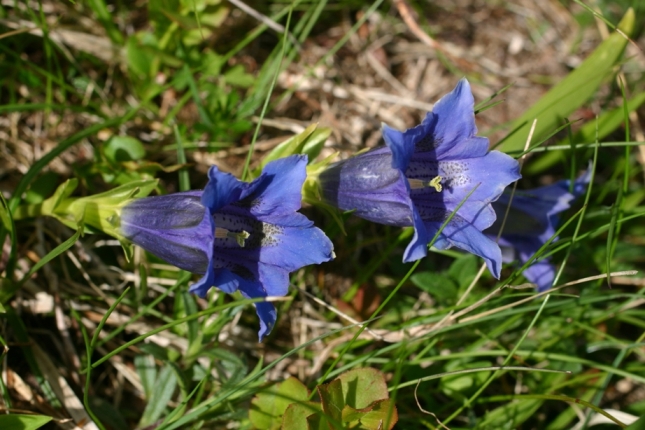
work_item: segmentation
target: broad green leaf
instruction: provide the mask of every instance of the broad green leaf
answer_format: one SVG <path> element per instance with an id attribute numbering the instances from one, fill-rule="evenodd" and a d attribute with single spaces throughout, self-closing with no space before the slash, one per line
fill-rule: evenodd
<path id="1" fill-rule="evenodd" d="M 314 123 L 309 126 L 299 134 L 292 137 L 278 145 L 268 154 L 262 160 L 260 166 L 253 171 L 253 177 L 257 177 L 261 174 L 262 169 L 268 162 L 289 156 L 295 154 L 307 154 L 311 162 L 320 152 L 324 143 L 331 133 L 331 129 L 327 127 L 318 128 L 318 124 Z"/>
<path id="2" fill-rule="evenodd" d="M 409 279 L 418 287 L 428 293 L 441 302 L 454 300 L 457 296 L 458 289 L 456 283 L 444 273 L 439 273 L 427 271 L 414 273 Z"/>
<path id="3" fill-rule="evenodd" d="M 575 70 L 557 84 L 544 96 L 511 125 L 512 132 L 500 143 L 500 150 L 505 151 L 522 150 L 524 146 L 534 119 L 538 119 L 532 140 L 536 141 L 562 124 L 567 117 L 591 98 L 605 78 L 613 70 L 615 65 L 621 57 L 628 41 L 621 33 L 614 32 Z M 634 29 L 635 15 L 633 9 L 629 9 L 617 27 L 629 37 Z"/>
<path id="4" fill-rule="evenodd" d="M 467 253 L 460 256 L 452 263 L 448 271 L 449 276 L 456 281 L 462 290 L 468 286 L 476 276 L 478 269 L 478 261 L 475 255 Z"/>
<path id="5" fill-rule="evenodd" d="M 52 171 L 49 171 L 44 173 L 34 181 L 25 196 L 24 202 L 30 204 L 37 204 L 42 202 L 55 191 L 56 185 L 60 182 L 58 174 Z"/>
<path id="6" fill-rule="evenodd" d="M 318 392 L 320 397 L 323 411 L 327 417 L 334 421 L 338 422 L 342 422 L 342 411 L 346 403 L 342 383 L 339 379 L 335 379 L 328 384 L 324 384 L 318 387 Z"/>
<path id="7" fill-rule="evenodd" d="M 103 151 L 108 160 L 114 163 L 124 162 L 128 161 L 139 160 L 145 157 L 146 153 L 142 143 L 136 138 L 129 136 L 113 136 L 104 144 Z"/>
<path id="8" fill-rule="evenodd" d="M 363 409 L 375 402 L 389 398 L 389 394 L 383 373 L 377 369 L 369 368 L 360 368 L 345 372 L 338 377 L 341 382 L 343 391 L 345 404 L 356 409 Z"/>
<path id="9" fill-rule="evenodd" d="M 578 130 L 570 139 L 566 139 L 557 143 L 556 145 L 570 146 L 572 142 L 576 144 L 581 143 L 590 143 L 595 142 L 597 133 L 598 140 L 601 140 L 610 134 L 624 122 L 624 107 L 621 106 L 612 110 L 603 113 L 596 119 L 589 121 Z M 545 154 L 525 165 L 523 171 L 529 175 L 533 175 L 544 171 L 560 161 L 564 156 L 561 151 L 553 151 Z M 637 95 L 627 102 L 627 111 L 631 112 L 640 107 L 645 101 L 645 92 Z"/>
<path id="10" fill-rule="evenodd" d="M 131 73 L 142 80 L 151 79 L 158 69 L 160 60 L 158 51 L 156 47 L 158 43 L 154 35 L 148 32 L 136 33 L 129 37 L 125 45 L 125 57 Z"/>
<path id="11" fill-rule="evenodd" d="M 294 403 L 306 402 L 310 393 L 307 389 L 298 379 L 291 377 L 286 380 L 278 384 L 274 384 L 264 391 L 259 393 L 251 402 L 251 408 L 249 412 L 249 418 L 252 424 L 257 428 L 263 430 L 275 430 L 281 427 L 283 420 L 283 416 L 290 405 Z M 307 413 L 303 418 L 300 409 L 295 419 L 301 420 L 306 419 Z"/>
<path id="12" fill-rule="evenodd" d="M 302 403 L 293 403 L 288 406 L 283 416 L 281 430 L 329 430 L 329 427 L 320 419 L 316 417 L 321 416 L 315 411 L 321 411 L 321 406 L 319 403 L 311 402 L 306 402 Z"/>
<path id="13" fill-rule="evenodd" d="M 347 371 L 328 384 L 319 386 L 318 390 L 325 416 L 333 422 L 342 422 L 344 427 L 360 429 L 380 429 L 384 427 L 391 409 L 391 414 L 388 429 L 394 426 L 397 420 L 396 408 L 390 403 L 388 390 L 383 375 L 379 370 L 370 368 L 364 368 Z"/>
<path id="14" fill-rule="evenodd" d="M 170 401 L 177 386 L 177 379 L 176 374 L 172 367 L 166 364 L 159 373 L 158 378 L 155 384 L 153 392 L 144 411 L 139 423 L 139 427 L 146 427 L 151 425 L 160 418 L 166 409 L 169 401 Z"/>
<path id="15" fill-rule="evenodd" d="M 398 416 L 396 408 L 392 400 L 388 399 L 378 401 L 373 404 L 366 410 L 357 410 L 348 406 L 344 407 L 342 413 L 342 420 L 348 428 L 359 430 L 369 430 L 392 429 L 398 420 Z M 389 425 L 386 427 L 386 422 Z"/>
<path id="16" fill-rule="evenodd" d="M 589 143 L 595 141 L 597 132 L 598 139 L 602 139 L 608 135 L 621 125 L 625 118 L 625 108 L 621 106 L 612 110 L 605 112 L 599 116 L 597 120 L 593 119 L 579 129 L 572 137 L 573 142 L 578 143 Z M 631 112 L 640 107 L 645 101 L 645 91 L 633 97 L 627 101 L 627 111 Z M 570 143 L 567 139 L 557 144 L 562 145 L 566 145 Z"/>
<path id="17" fill-rule="evenodd" d="M 9 415 L 0 415 L 0 429 L 5 430 L 35 430 L 40 428 L 52 420 L 52 417 L 39 415 L 28 415 L 13 414 Z"/>

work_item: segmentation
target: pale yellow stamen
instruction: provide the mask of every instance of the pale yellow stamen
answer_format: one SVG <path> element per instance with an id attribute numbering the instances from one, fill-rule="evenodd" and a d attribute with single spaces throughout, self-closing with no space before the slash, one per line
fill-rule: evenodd
<path id="1" fill-rule="evenodd" d="M 240 247 L 245 247 L 245 240 L 251 236 L 248 232 L 244 231 L 238 233 L 230 231 L 224 228 L 216 227 L 215 230 L 215 237 L 220 239 L 225 238 L 231 238 L 235 239 Z"/>
<path id="2" fill-rule="evenodd" d="M 441 192 L 443 188 L 441 182 L 444 178 L 441 176 L 437 176 L 428 182 L 425 182 L 419 179 L 413 179 L 407 178 L 411 189 L 422 189 L 428 187 L 434 188 L 437 192 Z"/>
<path id="3" fill-rule="evenodd" d="M 441 176 L 437 176 L 431 180 L 428 184 L 431 187 L 435 188 L 435 189 L 437 192 L 441 192 L 442 191 L 442 187 L 441 182 L 443 178 Z"/>

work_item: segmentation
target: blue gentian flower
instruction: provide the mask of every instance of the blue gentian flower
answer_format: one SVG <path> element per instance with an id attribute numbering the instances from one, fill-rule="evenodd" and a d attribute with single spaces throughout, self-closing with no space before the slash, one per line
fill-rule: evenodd
<path id="1" fill-rule="evenodd" d="M 474 119 L 474 100 L 467 80 L 462 79 L 454 90 L 436 103 L 432 112 L 428 113 L 420 125 L 401 132 L 383 125 L 383 134 L 386 145 L 332 165 L 319 175 L 321 195 L 327 203 L 344 210 L 353 210 L 355 215 L 374 222 L 397 226 L 414 226 L 414 236 L 404 254 L 403 262 L 412 262 L 427 255 L 427 246 L 443 224 L 470 192 L 474 190 L 440 234 L 434 244 L 437 249 L 446 249 L 455 246 L 484 258 L 489 269 L 496 278 L 500 275 L 502 258 L 499 246 L 482 232 L 495 222 L 495 212 L 491 205 L 509 184 L 520 178 L 518 162 L 504 153 L 489 150 L 489 139 L 476 136 L 477 131 Z"/>
<path id="2" fill-rule="evenodd" d="M 492 240 L 496 240 L 509 204 L 510 199 L 511 204 L 499 241 L 502 250 L 504 262 L 510 262 L 519 260 L 522 265 L 529 261 L 538 250 L 555 235 L 560 213 L 570 208 L 575 199 L 584 193 L 587 185 L 591 179 L 591 168 L 576 179 L 570 192 L 571 180 L 561 180 L 551 185 L 524 191 L 516 190 L 511 200 L 511 192 L 507 191 L 492 205 L 497 215 L 497 220 L 494 225 L 485 232 Z M 530 282 L 537 285 L 538 291 L 544 291 L 552 287 L 555 276 L 555 268 L 548 257 L 534 261 L 523 273 L 526 279 Z"/>
<path id="3" fill-rule="evenodd" d="M 124 207 L 121 213 L 121 231 L 124 237 L 177 267 L 203 275 L 199 281 L 190 287 L 190 291 L 204 297 L 209 289 L 214 286 L 227 293 L 239 290 L 245 298 L 287 295 L 289 283 L 289 273 L 309 264 L 317 264 L 333 259 L 332 242 L 303 215 L 296 212 L 301 207 L 301 189 L 306 176 L 307 156 L 292 156 L 268 163 L 259 178 L 250 183 L 243 182 L 213 166 L 208 173 L 209 181 L 204 190 L 179 193 L 136 200 Z M 271 331 L 277 317 L 276 309 L 271 302 L 259 302 L 255 304 L 261 327 L 259 333 L 260 340 Z"/>

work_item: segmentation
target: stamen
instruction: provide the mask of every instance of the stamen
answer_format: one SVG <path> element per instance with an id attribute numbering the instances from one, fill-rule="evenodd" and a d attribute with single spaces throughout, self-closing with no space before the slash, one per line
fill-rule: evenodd
<path id="1" fill-rule="evenodd" d="M 426 185 L 422 180 L 418 179 L 414 179 L 408 178 L 408 182 L 410 186 L 411 189 L 421 189 L 425 187 Z"/>
<path id="2" fill-rule="evenodd" d="M 249 233 L 243 230 L 243 231 L 238 233 L 230 231 L 224 228 L 216 227 L 215 230 L 215 237 L 220 239 L 225 238 L 230 238 L 235 239 L 240 247 L 245 247 L 245 240 L 250 237 Z"/>
<path id="3" fill-rule="evenodd" d="M 425 182 L 419 179 L 413 179 L 409 178 L 407 179 L 411 189 L 421 189 L 429 187 L 434 188 L 437 192 L 441 192 L 443 188 L 441 184 L 443 177 L 441 176 L 437 176 L 428 182 Z"/>
<path id="4" fill-rule="evenodd" d="M 440 192 L 442 191 L 442 187 L 441 182 L 443 178 L 441 176 L 437 176 L 431 180 L 428 185 L 431 187 L 436 188 L 434 189 L 438 192 Z"/>

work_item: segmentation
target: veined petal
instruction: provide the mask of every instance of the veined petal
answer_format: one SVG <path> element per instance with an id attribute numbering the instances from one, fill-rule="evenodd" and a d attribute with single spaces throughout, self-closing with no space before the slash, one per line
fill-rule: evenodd
<path id="1" fill-rule="evenodd" d="M 489 238 L 473 225 L 455 215 L 442 231 L 434 245 L 437 249 L 446 249 L 455 246 L 466 251 L 482 257 L 485 261 L 489 270 L 495 278 L 499 279 L 501 271 L 502 256 L 500 248 L 497 243 Z M 441 227 L 441 223 L 426 223 L 426 227 L 431 231 L 436 231 Z"/>
<path id="2" fill-rule="evenodd" d="M 260 343 L 268 333 L 270 333 L 274 326 L 277 319 L 277 312 L 274 306 L 271 302 L 259 302 L 254 304 L 260 321 L 260 329 L 258 333 Z M 244 298 L 254 298 L 267 297 L 267 293 L 260 282 L 245 281 L 241 283 L 239 289 Z"/>
<path id="3" fill-rule="evenodd" d="M 555 266 L 548 261 L 550 260 L 541 260 L 531 264 L 528 268 L 523 271 L 524 277 L 530 282 L 537 285 L 538 292 L 546 291 L 552 287 L 555 277 Z"/>
<path id="4" fill-rule="evenodd" d="M 266 245 L 261 248 L 259 254 L 259 261 L 264 264 L 283 268 L 288 271 L 294 271 L 308 265 L 331 260 L 333 255 L 333 245 L 322 230 L 312 226 L 305 228 L 285 226 L 279 226 L 270 237 Z M 272 292 L 271 295 L 279 295 Z"/>
<path id="5" fill-rule="evenodd" d="M 268 163 L 264 168 L 261 174 L 242 194 L 237 205 L 247 207 L 250 213 L 260 219 L 265 219 L 292 214 L 301 207 L 301 191 L 306 175 L 307 155 L 295 155 Z"/>
<path id="6" fill-rule="evenodd" d="M 404 226 L 409 226 L 413 224 L 412 202 L 409 195 L 406 180 L 401 171 L 392 167 L 392 154 L 388 148 L 378 148 L 332 165 L 321 174 L 319 179 L 324 200 L 330 204 L 342 210 L 348 211 L 353 210 L 355 215 L 365 219 L 387 225 Z"/>
<path id="7" fill-rule="evenodd" d="M 505 246 L 512 247 L 522 264 L 526 263 L 541 247 L 555 235 L 559 214 L 568 209 L 576 198 L 583 193 L 591 177 L 589 169 L 574 182 L 573 192 L 570 192 L 570 180 L 559 181 L 551 185 L 530 190 L 516 190 L 511 201 L 511 192 L 504 192 L 498 201 L 492 204 L 497 214 L 497 221 L 485 232 L 489 237 L 494 238 L 502 231 L 499 243 Z M 537 284 L 539 291 L 543 291 L 551 287 L 555 276 L 555 268 L 550 262 L 550 257 L 534 263 L 524 272 L 524 276 L 531 282 Z M 509 216 L 504 221 L 507 211 Z"/>
<path id="8" fill-rule="evenodd" d="M 121 209 L 121 231 L 124 237 L 162 259 L 182 269 L 201 274 L 206 272 L 212 254 L 213 234 L 212 222 L 207 209 L 202 205 L 199 192 L 190 192 L 150 197 L 135 200 Z"/>
<path id="9" fill-rule="evenodd" d="M 428 200 L 442 203 L 450 211 L 456 208 L 466 196 L 470 195 L 464 206 L 473 212 L 477 212 L 483 207 L 488 205 L 499 197 L 507 186 L 521 177 L 517 161 L 507 155 L 497 151 L 491 151 L 482 157 L 453 161 L 428 162 L 416 158 L 411 162 L 406 174 L 407 178 L 417 179 L 427 182 L 437 176 L 441 177 L 442 192 L 438 192 L 430 187 L 410 191 L 415 204 L 418 200 Z"/>
<path id="10" fill-rule="evenodd" d="M 384 140 L 392 155 L 392 167 L 404 173 L 407 169 L 410 161 L 415 151 L 415 143 L 424 138 L 427 131 L 421 126 L 414 127 L 403 132 L 394 129 L 383 123 L 382 126 L 382 132 Z"/>
<path id="11" fill-rule="evenodd" d="M 219 209 L 239 200 L 242 193 L 248 188 L 249 184 L 238 180 L 232 174 L 221 172 L 216 166 L 212 166 L 209 170 L 208 175 L 209 180 L 202 194 L 202 204 L 210 209 L 211 213 L 218 211 Z"/>
<path id="12" fill-rule="evenodd" d="M 475 124 L 474 107 L 474 99 L 467 79 L 461 79 L 453 91 L 444 96 L 434 105 L 432 113 L 433 118 L 429 121 L 434 139 L 438 143 L 435 154 L 437 159 L 450 160 L 479 157 L 484 156 L 488 150 L 488 138 L 476 137 L 477 129 Z"/>
<path id="13" fill-rule="evenodd" d="M 415 261 L 426 256 L 428 251 L 428 244 L 432 239 L 427 229 L 425 224 L 416 208 L 413 209 L 414 219 L 414 236 L 406 248 L 402 261 L 406 263 Z"/>

